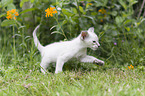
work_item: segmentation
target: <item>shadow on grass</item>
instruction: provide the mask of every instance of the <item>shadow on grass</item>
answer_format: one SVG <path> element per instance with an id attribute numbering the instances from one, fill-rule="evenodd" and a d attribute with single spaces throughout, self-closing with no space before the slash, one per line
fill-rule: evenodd
<path id="1" fill-rule="evenodd" d="M 63 67 L 63 72 L 67 71 L 74 72 L 83 72 L 81 73 L 85 72 L 84 73 L 92 71 L 97 71 L 95 70 L 102 71 L 106 71 L 106 70 L 114 68 L 114 66 L 107 64 L 103 65 L 105 66 L 100 66 L 95 64 L 89 63 L 82 63 L 78 61 L 74 60 L 72 60 L 67 62 L 66 62 Z M 51 64 L 48 69 L 47 71 L 53 73 L 55 72 L 55 66 L 54 65 L 56 64 Z"/>

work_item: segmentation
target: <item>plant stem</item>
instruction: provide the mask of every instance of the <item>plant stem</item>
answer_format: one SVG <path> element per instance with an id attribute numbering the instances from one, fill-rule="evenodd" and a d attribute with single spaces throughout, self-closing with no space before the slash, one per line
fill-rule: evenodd
<path id="1" fill-rule="evenodd" d="M 14 58 L 14 63 L 16 66 L 16 53 L 15 40 L 15 35 L 14 24 L 13 27 L 13 46 Z"/>
<path id="2" fill-rule="evenodd" d="M 145 3 L 145 0 L 143 0 L 143 2 L 141 6 L 140 11 L 137 18 L 138 20 L 140 16 Z"/>
<path id="3" fill-rule="evenodd" d="M 53 16 L 57 22 L 57 23 L 59 26 L 62 32 L 62 34 L 65 38 L 67 41 L 67 37 L 66 36 L 59 23 L 55 16 Z"/>

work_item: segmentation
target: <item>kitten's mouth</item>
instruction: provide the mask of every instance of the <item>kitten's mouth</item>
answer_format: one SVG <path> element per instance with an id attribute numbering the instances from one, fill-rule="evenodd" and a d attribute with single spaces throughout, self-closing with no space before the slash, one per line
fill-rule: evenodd
<path id="1" fill-rule="evenodd" d="M 97 45 L 93 45 L 95 46 L 91 47 L 92 50 L 97 50 L 98 46 Z"/>
<path id="2" fill-rule="evenodd" d="M 97 48 L 90 48 L 93 50 L 97 50 Z"/>

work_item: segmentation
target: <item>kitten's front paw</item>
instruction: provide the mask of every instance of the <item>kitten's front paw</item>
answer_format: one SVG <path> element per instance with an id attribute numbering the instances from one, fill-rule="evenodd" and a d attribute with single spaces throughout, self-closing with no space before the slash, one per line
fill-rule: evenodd
<path id="1" fill-rule="evenodd" d="M 100 61 L 96 60 L 95 59 L 94 63 L 100 66 L 103 66 L 104 65 L 104 61 L 98 60 Z"/>
<path id="2" fill-rule="evenodd" d="M 56 70 L 55 73 L 55 74 L 62 73 L 64 72 Z"/>

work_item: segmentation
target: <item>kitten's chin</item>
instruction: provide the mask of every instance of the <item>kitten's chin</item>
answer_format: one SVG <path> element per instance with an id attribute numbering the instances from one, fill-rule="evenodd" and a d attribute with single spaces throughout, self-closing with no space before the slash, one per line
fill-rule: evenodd
<path id="1" fill-rule="evenodd" d="M 92 46 L 94 47 L 89 47 L 93 50 L 97 50 L 98 46 L 96 45 Z"/>
<path id="2" fill-rule="evenodd" d="M 90 48 L 95 51 L 96 50 L 98 49 L 96 48 Z"/>

